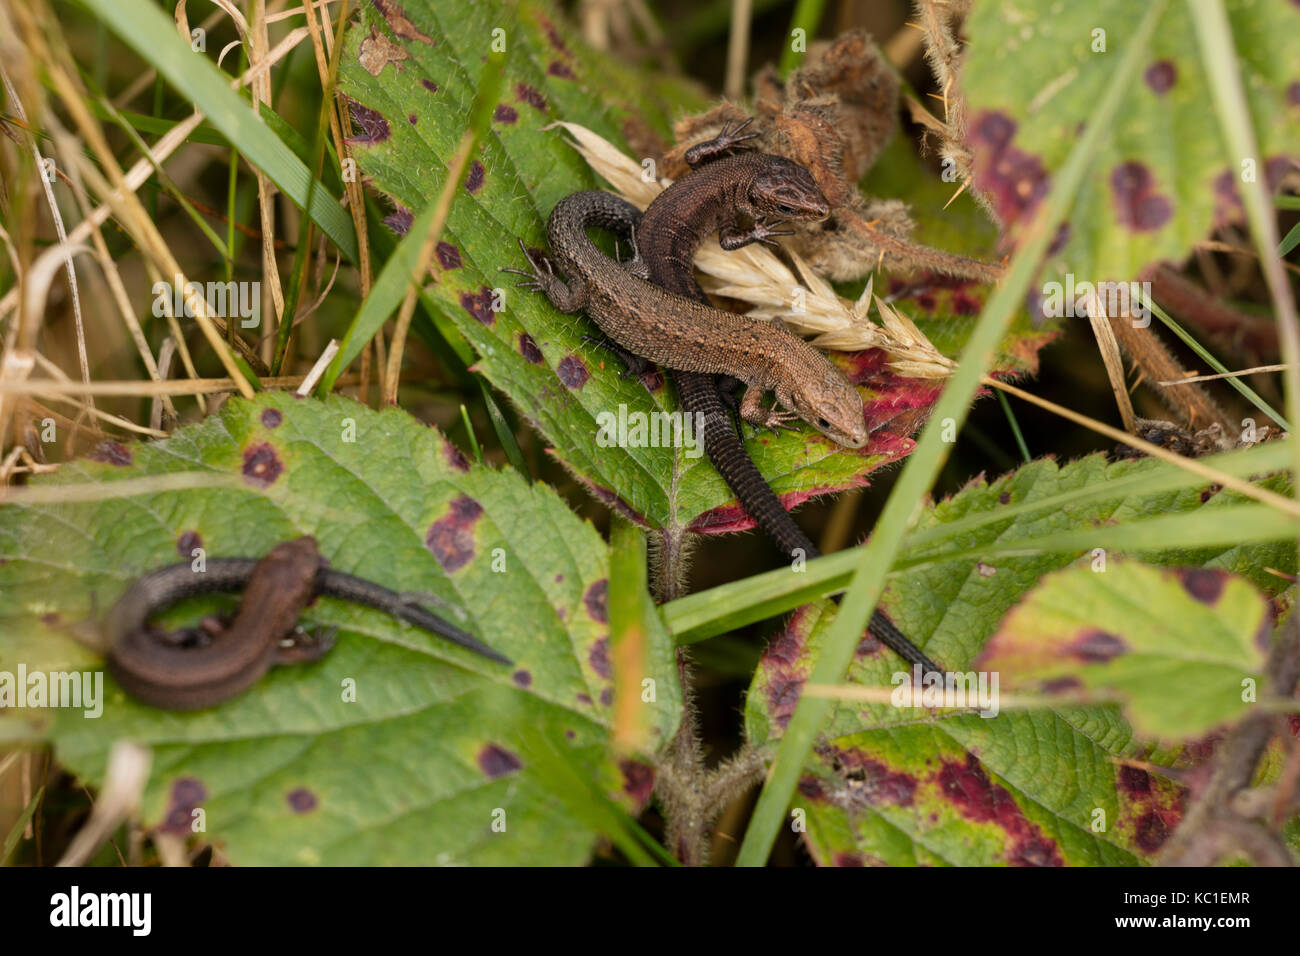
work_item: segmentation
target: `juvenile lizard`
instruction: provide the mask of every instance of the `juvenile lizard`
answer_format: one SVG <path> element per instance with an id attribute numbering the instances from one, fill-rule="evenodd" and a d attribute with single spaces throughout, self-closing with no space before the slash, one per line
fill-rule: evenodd
<path id="1" fill-rule="evenodd" d="M 796 415 L 838 443 L 857 449 L 868 440 L 861 400 L 845 376 L 817 350 L 776 323 L 750 319 L 665 290 L 638 276 L 645 271 L 637 259 L 625 266 L 607 257 L 589 238 L 585 229 L 596 226 L 632 236 L 641 211 L 623 199 L 601 191 L 582 191 L 567 196 L 554 207 L 548 221 L 548 244 L 565 278 L 555 275 L 548 258 L 539 266 L 520 239 L 520 246 L 533 271 L 502 269 L 525 277 L 520 286 L 544 292 L 555 308 L 570 314 L 584 309 L 606 335 L 625 351 L 670 369 L 707 374 L 727 374 L 749 385 L 739 410 L 744 420 L 776 429 Z M 761 407 L 762 392 L 770 390 L 789 413 Z"/>
<path id="2" fill-rule="evenodd" d="M 636 231 L 636 246 L 651 281 L 669 291 L 707 303 L 707 298 L 695 278 L 693 259 L 705 238 L 716 231 L 723 249 L 734 250 L 755 241 L 775 244 L 771 237 L 784 234 L 774 219 L 818 220 L 825 217 L 830 207 L 809 171 L 781 156 L 750 152 L 725 155 L 756 135 L 742 132 L 748 121 L 733 128 L 724 127 L 716 138 L 693 146 L 684 157 L 693 170 L 670 186 L 644 211 Z M 750 516 L 788 555 L 801 550 L 808 559 L 821 555 L 818 548 L 790 516 L 746 452 L 713 376 L 678 372 L 674 376 L 685 411 L 705 413 L 704 450 Z M 868 630 L 902 657 L 926 670 L 937 670 L 936 665 L 892 624 L 879 610 L 872 617 Z M 740 222 L 742 215 L 754 224 L 746 230 Z"/>
<path id="3" fill-rule="evenodd" d="M 292 630 L 305 607 L 318 594 L 367 605 L 446 638 L 497 662 L 511 661 L 404 596 L 361 578 L 323 567 L 314 538 L 305 536 L 278 544 L 262 559 L 224 558 L 208 559 L 205 572 L 195 572 L 187 562 L 149 572 L 134 582 L 112 607 L 103 625 L 108 647 L 108 666 L 115 679 L 131 696 L 156 707 L 185 710 L 209 707 L 243 692 L 277 664 L 316 660 L 333 646 L 330 640 L 297 639 Z M 242 589 L 243 597 L 234 621 L 204 644 L 185 631 L 166 633 L 148 627 L 149 618 L 162 609 L 192 595 Z"/>

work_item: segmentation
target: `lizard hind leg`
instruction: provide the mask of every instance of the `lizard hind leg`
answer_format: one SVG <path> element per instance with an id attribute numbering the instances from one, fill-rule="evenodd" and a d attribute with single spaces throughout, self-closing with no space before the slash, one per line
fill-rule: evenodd
<path id="1" fill-rule="evenodd" d="M 718 396 L 732 413 L 739 414 L 742 388 L 749 390 L 743 381 L 733 376 L 724 374 L 715 377 L 714 382 Z"/>
<path id="2" fill-rule="evenodd" d="M 520 288 L 544 293 L 553 306 L 563 313 L 573 313 L 579 311 L 586 304 L 586 290 L 582 280 L 575 278 L 567 283 L 555 274 L 549 259 L 543 256 L 539 263 L 520 237 L 517 242 L 531 270 L 523 270 L 499 266 L 500 272 L 518 275 L 523 278 L 516 284 Z"/>
<path id="3" fill-rule="evenodd" d="M 275 652 L 274 663 L 280 666 L 311 662 L 319 660 L 333 648 L 338 627 L 330 626 L 311 631 L 299 627 L 282 639 Z"/>

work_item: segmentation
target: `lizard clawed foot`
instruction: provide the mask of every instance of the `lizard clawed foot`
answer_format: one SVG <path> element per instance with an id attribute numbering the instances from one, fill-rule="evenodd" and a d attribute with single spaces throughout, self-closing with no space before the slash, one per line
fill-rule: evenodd
<path id="1" fill-rule="evenodd" d="M 338 627 L 330 626 L 310 632 L 300 628 L 294 630 L 282 640 L 275 654 L 275 663 L 281 665 L 316 661 L 325 655 L 334 645 Z"/>
<path id="2" fill-rule="evenodd" d="M 794 413 L 777 407 L 765 408 L 762 403 L 762 388 L 751 385 L 746 391 L 740 405 L 740 415 L 743 420 L 755 426 L 754 435 L 757 435 L 759 427 L 766 427 L 776 434 L 782 429 L 794 429 L 786 423 L 799 417 Z"/>
<path id="3" fill-rule="evenodd" d="M 741 132 L 753 123 L 754 117 L 750 116 L 744 120 L 734 125 L 725 122 L 715 140 L 721 142 L 725 141 L 729 145 L 734 145 L 757 137 L 761 135 L 759 131 Z"/>
<path id="4" fill-rule="evenodd" d="M 780 434 L 783 430 L 796 431 L 795 427 L 786 423 L 799 417 L 791 413 L 772 410 L 767 417 L 757 421 L 746 419 L 751 426 L 750 437 L 757 438 L 763 429 L 767 429 L 773 434 Z"/>
<path id="5" fill-rule="evenodd" d="M 523 277 L 521 281 L 516 283 L 516 287 L 523 288 L 532 291 L 546 292 L 556 279 L 549 259 L 542 257 L 540 266 L 521 238 L 517 240 L 520 248 L 532 271 L 516 269 L 507 267 L 499 267 L 499 272 L 514 274 Z"/>
<path id="6" fill-rule="evenodd" d="M 786 423 L 798 419 L 799 416 L 791 412 L 774 409 L 769 410 L 767 417 L 759 424 L 767 428 L 774 434 L 778 434 L 783 430 L 797 430 L 791 425 Z"/>
<path id="7" fill-rule="evenodd" d="M 526 277 L 515 283 L 515 288 L 521 288 L 533 292 L 545 292 L 544 286 L 532 274 L 524 272 L 520 270 L 501 268 L 498 271 L 512 273 Z"/>
<path id="8" fill-rule="evenodd" d="M 769 220 L 765 217 L 755 222 L 750 234 L 754 240 L 775 247 L 779 245 L 773 237 L 795 235 L 795 231 L 791 229 L 779 229 L 774 227 L 783 225 L 788 221 L 783 219 Z"/>
<path id="9" fill-rule="evenodd" d="M 743 229 L 737 226 L 726 226 L 719 231 L 719 243 L 725 251 L 735 251 L 754 242 L 759 242 L 775 247 L 779 245 L 773 237 L 795 235 L 794 229 L 776 229 L 775 227 L 786 224 L 786 219 L 769 220 L 766 216 L 754 221 L 748 229 Z"/>
<path id="10" fill-rule="evenodd" d="M 753 148 L 742 144 L 761 135 L 758 131 L 743 132 L 755 119 L 751 116 L 737 124 L 725 123 L 717 135 L 712 139 L 699 143 L 687 150 L 684 156 L 686 163 L 693 168 L 702 163 L 737 148 L 748 149 Z"/>

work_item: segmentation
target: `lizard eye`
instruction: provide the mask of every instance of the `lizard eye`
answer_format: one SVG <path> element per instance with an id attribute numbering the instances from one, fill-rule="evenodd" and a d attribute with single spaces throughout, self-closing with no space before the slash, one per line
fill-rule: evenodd
<path id="1" fill-rule="evenodd" d="M 799 210 L 793 207 L 783 204 L 776 204 L 776 211 L 781 215 L 788 217 L 798 215 Z"/>
<path id="2" fill-rule="evenodd" d="M 826 419 L 819 417 L 816 421 L 816 426 L 820 429 L 828 429 L 830 426 Z"/>

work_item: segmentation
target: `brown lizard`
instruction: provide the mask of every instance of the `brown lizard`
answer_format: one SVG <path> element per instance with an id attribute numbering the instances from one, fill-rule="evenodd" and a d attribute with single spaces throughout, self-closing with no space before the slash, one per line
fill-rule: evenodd
<path id="1" fill-rule="evenodd" d="M 323 567 L 314 537 L 305 536 L 278 544 L 263 558 L 210 558 L 201 574 L 187 562 L 149 572 L 134 582 L 112 607 L 104 623 L 108 666 L 115 679 L 131 696 L 156 707 L 183 710 L 206 708 L 240 694 L 263 676 L 273 665 L 316 660 L 329 650 L 333 641 L 304 638 L 293 631 L 300 614 L 317 593 L 370 606 L 437 634 L 493 660 L 505 663 L 511 662 L 459 628 L 434 615 L 412 599 L 364 579 Z M 211 636 L 184 630 L 168 634 L 148 627 L 148 620 L 161 609 L 195 594 L 243 589 L 243 598 L 232 624 Z"/>
<path id="2" fill-rule="evenodd" d="M 668 368 L 688 372 L 729 375 L 749 385 L 740 407 L 741 417 L 753 424 L 779 428 L 796 415 L 839 443 L 856 449 L 866 443 L 867 435 L 861 400 L 842 372 L 814 348 L 776 323 L 747 318 L 668 292 L 638 276 L 644 270 L 636 260 L 626 266 L 607 257 L 589 238 L 585 229 L 593 226 L 631 234 L 641 211 L 610 193 L 591 190 L 568 195 L 554 207 L 548 221 L 548 244 L 565 278 L 556 275 L 548 258 L 539 265 L 520 239 L 520 246 L 533 271 L 502 269 L 525 277 L 520 286 L 544 292 L 554 306 L 567 314 L 585 310 L 607 336 L 625 351 Z M 771 390 L 787 412 L 762 408 L 762 393 Z"/>

